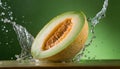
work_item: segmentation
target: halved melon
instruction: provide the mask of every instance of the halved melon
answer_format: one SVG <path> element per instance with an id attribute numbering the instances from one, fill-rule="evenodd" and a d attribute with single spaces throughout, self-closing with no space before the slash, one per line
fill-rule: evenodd
<path id="1" fill-rule="evenodd" d="M 43 60 L 54 61 L 64 61 L 72 59 L 83 47 L 87 38 L 88 34 L 88 25 L 85 15 L 81 12 L 77 12 L 73 11 L 71 12 L 67 12 L 60 15 L 59 15 L 51 20 L 38 34 L 35 39 L 32 45 L 31 52 L 33 57 L 37 59 Z"/>

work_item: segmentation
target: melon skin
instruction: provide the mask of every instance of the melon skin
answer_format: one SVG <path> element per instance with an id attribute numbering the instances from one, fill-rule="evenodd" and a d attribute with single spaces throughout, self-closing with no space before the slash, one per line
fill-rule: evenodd
<path id="1" fill-rule="evenodd" d="M 77 35 L 75 39 L 73 39 L 72 43 L 71 43 L 64 49 L 58 53 L 54 55 L 44 58 L 42 58 L 36 57 L 34 52 L 32 52 L 33 58 L 38 59 L 44 61 L 56 61 L 54 62 L 58 61 L 56 62 L 61 61 L 67 61 L 73 59 L 77 53 L 79 53 L 82 49 L 83 48 L 88 36 L 88 23 L 85 15 L 83 15 L 85 14 L 81 12 L 77 12 L 77 14 L 80 13 L 82 13 L 84 20 L 84 25 L 83 25 L 81 30 L 78 35 Z"/>

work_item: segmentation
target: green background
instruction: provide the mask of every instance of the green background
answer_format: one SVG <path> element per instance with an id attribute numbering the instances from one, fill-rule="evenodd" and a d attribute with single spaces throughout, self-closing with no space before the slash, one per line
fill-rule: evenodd
<path id="1" fill-rule="evenodd" d="M 16 18 L 16 23 L 26 27 L 27 30 L 35 37 L 39 31 L 43 28 L 43 26 L 47 23 L 54 17 L 64 12 L 71 11 L 82 11 L 86 14 L 87 18 L 92 17 L 94 17 L 98 11 L 99 12 L 101 10 L 104 0 L 3 0 L 5 1 L 11 6 L 11 10 L 13 13 L 14 18 Z M 104 59 L 120 59 L 120 36 L 120 24 L 119 20 L 120 12 L 120 4 L 119 6 L 120 0 L 109 0 L 109 4 L 108 9 L 106 15 L 106 17 L 100 21 L 100 22 L 95 28 L 96 39 L 94 41 L 89 47 L 87 47 L 83 56 L 82 59 L 88 59 L 92 60 L 97 59 L 103 60 Z M 15 54 L 19 54 L 21 49 L 17 40 L 17 37 L 11 25 L 3 23 L 0 20 L 0 60 L 6 60 L 15 59 Z M 90 40 L 91 34 L 89 34 L 88 42 Z M 2 30 L 4 26 L 6 27 L 5 30 Z M 0 9 L 0 14 L 3 10 Z M 8 32 L 7 33 L 4 31 L 8 30 Z M 89 23 L 89 27 L 90 25 L 92 23 Z M 2 18 L 1 16 L 0 19 Z"/>

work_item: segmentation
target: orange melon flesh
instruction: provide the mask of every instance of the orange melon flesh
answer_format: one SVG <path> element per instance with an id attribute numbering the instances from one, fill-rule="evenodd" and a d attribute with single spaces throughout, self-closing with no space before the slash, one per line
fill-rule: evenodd
<path id="1" fill-rule="evenodd" d="M 65 19 L 67 20 L 63 20 L 65 21 L 61 23 L 57 26 L 57 30 L 55 27 L 56 30 L 53 30 L 54 33 L 50 33 L 50 35 L 48 35 L 48 37 L 45 42 L 45 45 L 43 45 L 43 49 L 46 50 L 47 50 L 52 47 L 56 45 L 54 44 L 56 44 L 63 40 L 67 34 L 68 34 L 71 29 L 72 26 L 71 19 Z"/>

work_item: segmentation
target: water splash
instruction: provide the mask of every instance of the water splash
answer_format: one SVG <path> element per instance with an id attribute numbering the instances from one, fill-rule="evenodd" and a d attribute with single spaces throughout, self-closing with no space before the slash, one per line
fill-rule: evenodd
<path id="1" fill-rule="evenodd" d="M 26 59 L 32 58 L 31 53 L 30 52 L 32 43 L 34 39 L 34 37 L 27 31 L 25 27 L 22 26 L 15 23 L 13 24 L 13 28 L 17 35 L 17 37 L 19 41 L 19 43 L 21 47 L 21 55 L 20 53 L 19 58 L 18 55 L 16 55 L 18 58 L 24 59 L 28 58 Z"/>
<path id="2" fill-rule="evenodd" d="M 104 18 L 106 15 L 106 13 L 108 5 L 108 0 L 105 0 L 102 8 L 101 11 L 99 11 L 96 15 L 96 16 L 91 19 L 87 20 L 91 23 L 93 23 L 91 25 L 91 29 L 92 37 L 90 41 L 86 46 L 89 46 L 93 41 L 95 37 L 96 39 L 95 33 L 95 29 L 94 29 L 97 24 L 98 24 L 100 20 Z"/>
<path id="3" fill-rule="evenodd" d="M 104 18 L 107 10 L 108 4 L 108 0 L 105 0 L 102 8 L 96 15 L 95 17 L 91 18 L 88 20 L 91 24 L 91 31 L 90 31 L 92 34 L 92 36 L 89 42 L 87 42 L 89 43 L 85 45 L 81 52 L 77 55 L 75 57 L 72 61 L 75 62 L 80 62 L 80 59 L 83 55 L 85 51 L 86 47 L 90 46 L 95 38 L 96 38 L 95 33 L 95 27 L 99 22 L 102 18 Z"/>
<path id="4" fill-rule="evenodd" d="M 91 19 L 91 22 L 94 27 L 97 25 L 95 24 L 98 24 L 101 19 L 105 17 L 106 13 L 105 15 L 108 5 L 108 0 L 105 0 L 103 6 L 103 7 L 100 12 L 97 13 L 96 16 Z"/>
<path id="5" fill-rule="evenodd" d="M 15 55 L 17 59 L 18 60 L 31 59 L 32 57 L 30 51 L 32 43 L 34 39 L 34 38 L 26 29 L 26 28 L 18 24 L 17 25 L 15 21 L 12 21 L 15 19 L 12 14 L 14 13 L 10 10 L 10 5 L 9 7 L 5 1 L 5 4 L 2 3 L 1 0 L 0 1 L 0 6 L 3 10 L 4 11 L 8 11 L 6 12 L 1 12 L 1 15 L 0 16 L 4 17 L 2 18 L 1 19 L 1 20 L 3 23 L 10 24 L 12 25 L 15 32 L 17 36 L 17 38 L 21 47 L 21 51 L 20 55 Z M 8 15 L 8 17 L 5 17 L 5 15 Z M 8 30 L 5 31 L 8 32 Z"/>

